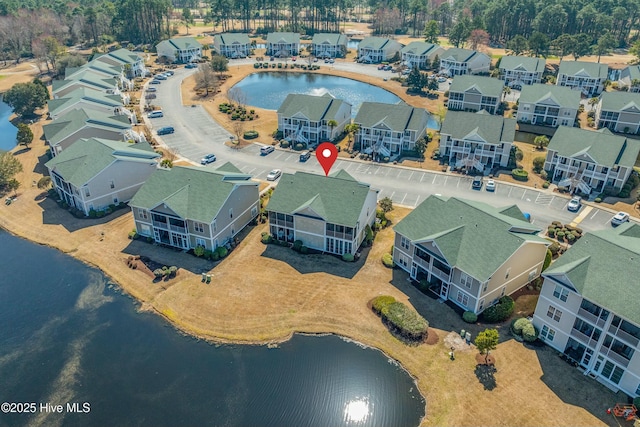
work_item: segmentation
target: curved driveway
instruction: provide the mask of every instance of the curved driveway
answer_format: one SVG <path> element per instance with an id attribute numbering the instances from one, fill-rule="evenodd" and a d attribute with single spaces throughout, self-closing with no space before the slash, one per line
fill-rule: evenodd
<path id="1" fill-rule="evenodd" d="M 584 206 L 577 214 L 566 211 L 568 199 L 550 191 L 532 189 L 527 187 L 498 182 L 495 192 L 471 190 L 471 177 L 353 160 L 338 159 L 332 169 L 344 169 L 357 179 L 371 184 L 373 188 L 380 189 L 379 198 L 389 196 L 396 204 L 414 207 L 430 195 L 435 194 L 471 199 L 485 202 L 495 206 L 507 206 L 515 203 L 524 211 L 531 213 L 533 222 L 542 228 L 555 219 L 567 223 L 578 219 L 581 228 L 591 231 L 610 227 L 611 212 L 592 206 Z M 182 80 L 195 70 L 175 69 L 175 75 L 157 85 L 157 98 L 151 102 L 163 108 L 164 118 L 146 119 L 153 129 L 169 125 L 175 126 L 176 133 L 162 137 L 165 143 L 184 157 L 195 162 L 208 153 L 215 153 L 219 160 L 206 167 L 214 167 L 230 160 L 245 173 L 250 174 L 255 178 L 264 179 L 271 169 L 278 168 L 286 172 L 307 171 L 322 174 L 322 169 L 313 157 L 305 163 L 299 163 L 297 153 L 278 150 L 266 156 L 260 156 L 258 143 L 240 150 L 235 150 L 223 144 L 232 136 L 209 116 L 203 108 L 182 105 L 180 87 Z M 379 72 L 374 66 L 345 63 L 344 67 L 354 67 L 369 74 Z M 228 68 L 244 63 L 252 63 L 253 60 L 238 62 L 231 62 Z M 336 68 L 344 68 L 337 64 Z"/>

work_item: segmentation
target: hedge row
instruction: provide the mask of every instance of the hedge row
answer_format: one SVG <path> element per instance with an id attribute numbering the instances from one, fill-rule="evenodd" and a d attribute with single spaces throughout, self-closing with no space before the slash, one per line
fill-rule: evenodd
<path id="1" fill-rule="evenodd" d="M 495 323 L 501 322 L 509 318 L 513 312 L 515 304 L 513 299 L 509 296 L 504 296 L 499 299 L 498 303 L 488 308 L 482 313 L 483 317 L 486 322 Z"/>
<path id="2" fill-rule="evenodd" d="M 410 340 L 421 341 L 427 338 L 429 325 L 427 321 L 417 313 L 402 303 L 397 301 L 393 297 L 384 295 L 375 298 L 372 302 L 372 308 L 374 312 L 380 316 L 385 324 L 401 336 Z"/>
<path id="3" fill-rule="evenodd" d="M 520 169 L 513 169 L 511 173 L 513 178 L 516 180 L 521 181 L 527 181 L 528 179 L 528 173 L 526 170 Z"/>

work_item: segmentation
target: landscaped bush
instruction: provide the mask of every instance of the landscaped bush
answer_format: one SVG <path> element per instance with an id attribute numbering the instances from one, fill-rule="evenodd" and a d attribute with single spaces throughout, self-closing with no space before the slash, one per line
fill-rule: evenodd
<path id="1" fill-rule="evenodd" d="M 512 329 L 515 334 L 522 335 L 523 328 L 527 325 L 531 323 L 528 319 L 524 318 L 519 318 L 512 322 Z"/>
<path id="2" fill-rule="evenodd" d="M 129 239 L 134 240 L 138 238 L 138 234 L 137 234 L 136 230 L 132 230 L 134 231 L 129 232 L 128 237 Z"/>
<path id="3" fill-rule="evenodd" d="M 349 262 L 353 262 L 355 258 L 354 259 L 354 255 L 349 253 L 344 253 L 342 257 L 343 261 Z"/>
<path id="4" fill-rule="evenodd" d="M 486 309 L 482 314 L 485 321 L 492 323 L 496 323 L 501 322 L 509 318 L 513 312 L 515 305 L 513 299 L 509 296 L 504 296 L 499 299 L 498 303 Z"/>
<path id="5" fill-rule="evenodd" d="M 532 342 L 536 341 L 537 337 L 537 333 L 534 326 L 531 322 L 527 320 L 527 322 L 522 329 L 522 336 L 524 340 L 528 342 Z"/>
<path id="6" fill-rule="evenodd" d="M 294 150 L 299 151 L 303 150 L 305 148 L 305 144 L 301 143 L 296 143 L 294 146 Z"/>
<path id="7" fill-rule="evenodd" d="M 394 268 L 395 265 L 393 259 L 392 255 L 388 253 L 385 253 L 382 257 L 382 263 L 388 268 Z"/>
<path id="8" fill-rule="evenodd" d="M 168 272 L 169 270 L 169 275 L 170 277 L 174 277 L 176 275 L 177 271 L 177 267 L 175 266 L 170 266 Z"/>
<path id="9" fill-rule="evenodd" d="M 514 179 L 520 181 L 527 181 L 528 179 L 528 172 L 522 169 L 513 169 L 511 174 Z"/>
<path id="10" fill-rule="evenodd" d="M 303 245 L 300 249 L 300 253 L 305 255 L 309 253 L 309 249 L 308 247 Z"/>
<path id="11" fill-rule="evenodd" d="M 199 245 L 194 248 L 194 255 L 198 257 L 202 257 L 203 256 L 205 252 L 205 248 L 204 247 Z"/>
<path id="12" fill-rule="evenodd" d="M 158 279 L 164 276 L 164 273 L 162 269 L 155 269 L 153 272 L 154 276 Z"/>
<path id="13" fill-rule="evenodd" d="M 222 246 L 219 246 L 216 250 L 217 253 L 221 259 L 227 256 L 228 255 L 228 251 L 226 247 Z"/>
<path id="14" fill-rule="evenodd" d="M 566 233 L 563 231 L 558 231 L 556 234 L 557 239 L 559 240 L 563 240 L 565 236 Z"/>
<path id="15" fill-rule="evenodd" d="M 542 185 L 543 188 L 545 189 L 549 188 L 550 184 L 549 181 L 545 181 Z"/>
<path id="16" fill-rule="evenodd" d="M 295 240 L 292 247 L 294 251 L 299 252 L 300 252 L 302 245 L 303 247 L 303 242 L 300 240 Z"/>
<path id="17" fill-rule="evenodd" d="M 272 243 L 273 239 L 271 235 L 269 233 L 265 232 L 263 232 L 261 236 L 261 239 L 262 243 L 267 244 Z"/>
<path id="18" fill-rule="evenodd" d="M 382 313 L 382 310 L 392 303 L 396 301 L 394 297 L 385 295 L 384 295 L 376 297 L 372 301 L 372 308 L 375 313 L 379 315 Z"/>
<path id="19" fill-rule="evenodd" d="M 602 198 L 598 197 L 597 196 L 594 200 L 595 203 L 600 203 L 602 202 Z"/>
<path id="20" fill-rule="evenodd" d="M 254 130 L 252 130 L 244 132 L 244 135 L 243 135 L 245 139 L 254 139 L 258 137 L 259 135 L 259 133 L 258 132 Z"/>
<path id="21" fill-rule="evenodd" d="M 474 323 L 477 321 L 478 317 L 474 312 L 469 311 L 465 311 L 462 316 L 463 320 L 468 323 Z"/>
<path id="22" fill-rule="evenodd" d="M 289 148 L 290 144 L 290 142 L 286 140 L 281 140 L 280 142 L 280 146 L 283 148 Z"/>
<path id="23" fill-rule="evenodd" d="M 428 322 L 417 313 L 402 303 L 396 301 L 392 296 L 378 296 L 372 302 L 372 308 L 375 313 L 381 316 L 384 323 L 395 332 L 408 339 L 420 341 L 426 339 L 428 332 Z"/>

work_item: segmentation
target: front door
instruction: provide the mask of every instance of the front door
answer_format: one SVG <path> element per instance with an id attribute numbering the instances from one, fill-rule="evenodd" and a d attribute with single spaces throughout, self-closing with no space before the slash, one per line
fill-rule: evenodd
<path id="1" fill-rule="evenodd" d="M 440 288 L 440 297 L 441 297 L 446 300 L 448 298 L 448 294 L 449 284 L 443 281 Z"/>
<path id="2" fill-rule="evenodd" d="M 593 354 L 593 350 L 588 348 L 586 349 L 581 362 L 581 365 L 588 368 L 589 366 L 590 361 Z"/>

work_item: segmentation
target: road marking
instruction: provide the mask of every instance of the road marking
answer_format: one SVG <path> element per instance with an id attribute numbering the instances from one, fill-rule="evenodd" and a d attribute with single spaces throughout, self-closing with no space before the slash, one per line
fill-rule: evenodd
<path id="1" fill-rule="evenodd" d="M 412 171 L 408 179 L 409 180 L 411 180 L 412 177 L 415 172 L 413 171 Z"/>
<path id="2" fill-rule="evenodd" d="M 392 192 L 391 196 L 389 198 L 393 199 L 394 194 L 395 196 L 395 192 L 396 191 Z"/>
<path id="3" fill-rule="evenodd" d="M 521 200 L 523 200 L 525 195 L 526 195 L 526 189 L 523 193 L 522 197 L 521 195 Z"/>
<path id="4" fill-rule="evenodd" d="M 512 185 L 511 187 L 510 185 L 508 196 L 507 194 L 507 197 L 510 197 L 511 193 L 513 189 Z"/>
<path id="5" fill-rule="evenodd" d="M 597 209 L 592 216 L 591 215 L 590 219 L 596 218 L 595 217 L 599 212 Z"/>
<path id="6" fill-rule="evenodd" d="M 416 202 L 415 202 L 414 206 L 417 206 L 420 199 L 420 195 L 418 195 L 417 198 Z"/>
<path id="7" fill-rule="evenodd" d="M 254 172 L 256 168 L 251 169 L 249 172 L 247 172 L 248 175 L 252 174 L 253 170 Z"/>
<path id="8" fill-rule="evenodd" d="M 432 184 L 435 184 L 435 181 L 438 175 L 434 174 L 433 181 L 432 179 Z M 446 179 L 446 177 L 444 178 Z M 446 182 L 446 180 L 444 181 Z"/>
<path id="9" fill-rule="evenodd" d="M 386 176 L 388 176 L 389 172 L 393 169 L 389 167 L 387 167 L 387 171 L 385 175 Z"/>
<path id="10" fill-rule="evenodd" d="M 576 226 L 585 219 L 588 214 L 594 209 L 590 206 L 586 206 L 583 210 L 570 224 L 571 225 L 575 227 Z"/>
<path id="11" fill-rule="evenodd" d="M 404 204 L 404 200 L 406 199 L 408 193 L 405 193 L 405 195 L 400 203 L 400 204 Z"/>
<path id="12" fill-rule="evenodd" d="M 402 173 L 402 171 L 399 171 L 398 175 L 395 177 L 399 178 L 400 178 L 400 177 Z"/>

